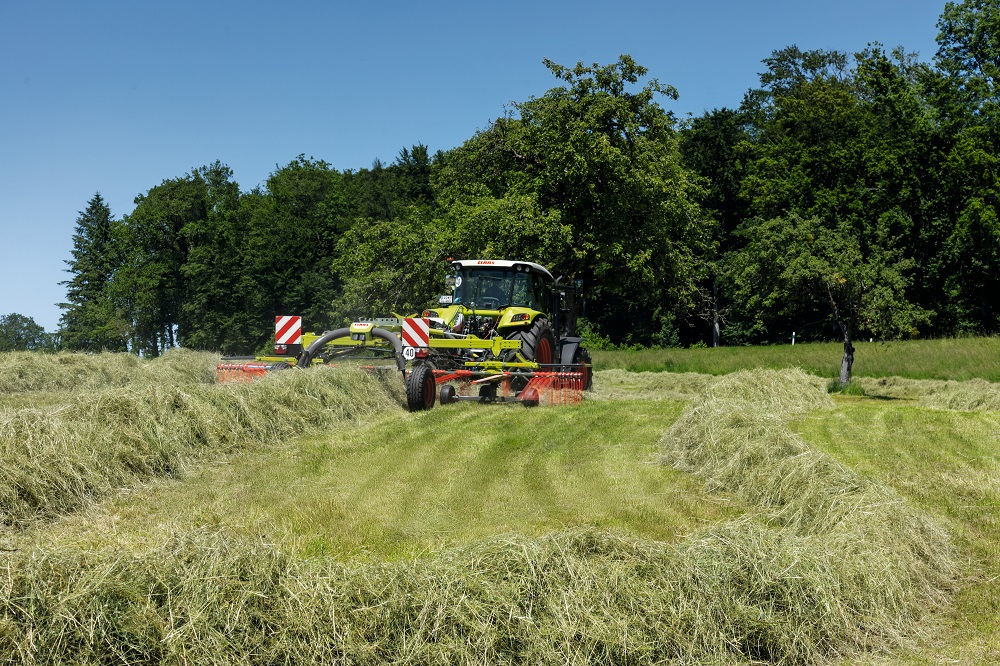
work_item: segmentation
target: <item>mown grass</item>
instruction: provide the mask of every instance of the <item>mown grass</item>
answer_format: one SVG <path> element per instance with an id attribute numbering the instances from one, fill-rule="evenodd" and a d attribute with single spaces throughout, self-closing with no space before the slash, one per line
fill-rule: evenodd
<path id="1" fill-rule="evenodd" d="M 875 650 L 902 643 L 912 637 L 929 609 L 944 605 L 957 566 L 947 532 L 931 517 L 890 488 L 871 481 L 834 458 L 814 450 L 786 426 L 789 419 L 833 405 L 822 380 L 797 371 L 754 370 L 730 374 L 711 385 L 705 398 L 693 402 L 663 437 L 665 461 L 705 479 L 709 487 L 735 494 L 763 520 L 762 537 L 772 544 L 773 552 L 762 560 L 748 554 L 748 566 L 763 578 L 757 583 L 771 586 L 785 601 L 764 614 L 762 623 L 795 627 L 769 636 L 770 652 L 805 661 L 852 652 L 859 647 Z M 787 557 L 791 564 L 776 577 L 767 562 Z M 748 606 L 756 599 L 749 595 Z"/>
<path id="2" fill-rule="evenodd" d="M 175 348 L 157 359 L 147 360 L 131 354 L 106 352 L 98 354 L 70 353 L 46 354 L 35 352 L 0 352 L 0 395 L 97 390 L 119 387 L 154 384 L 214 384 L 219 357 L 215 354 Z"/>
<path id="3" fill-rule="evenodd" d="M 754 368 L 799 368 L 821 377 L 834 377 L 838 375 L 844 347 L 839 343 L 810 343 L 791 345 L 647 350 L 637 351 L 593 351 L 595 367 L 599 369 L 622 369 L 631 371 L 682 372 L 721 375 Z M 988 337 L 886 342 L 857 342 L 853 372 L 858 377 L 886 377 L 897 376 L 914 379 L 963 380 L 978 378 L 1000 383 L 1000 337 Z"/>
<path id="4" fill-rule="evenodd" d="M 957 411 L 925 408 L 898 400 L 839 398 L 833 412 L 796 419 L 791 427 L 809 443 L 849 465 L 859 473 L 889 487 L 946 525 L 965 562 L 954 604 L 934 630 L 911 653 L 901 656 L 898 663 L 917 664 L 946 663 L 980 664 L 1000 663 L 1000 414 L 996 411 Z"/>
<path id="5" fill-rule="evenodd" d="M 42 550 L 60 543 L 77 543 L 80 547 L 142 550 L 162 543 L 174 533 L 217 528 L 248 539 L 262 532 L 297 556 L 329 556 L 343 561 L 400 559 L 507 534 L 538 536 L 569 528 L 611 529 L 666 542 L 738 512 L 729 498 L 707 496 L 693 477 L 664 469 L 655 461 L 661 431 L 681 413 L 679 402 L 599 402 L 572 409 L 525 409 L 519 406 L 487 408 L 468 403 L 416 415 L 397 413 L 332 433 L 298 438 L 284 448 L 238 454 L 180 479 L 132 493 L 29 535 Z"/>
<path id="6" fill-rule="evenodd" d="M 811 452 L 785 430 L 785 418 L 830 405 L 823 381 L 797 373 L 723 378 L 682 413 L 673 401 L 589 401 L 579 408 L 483 408 L 469 404 L 410 416 L 398 410 L 374 423 L 339 424 L 270 452 L 259 447 L 183 479 L 134 490 L 79 516 L 21 536 L 0 580 L 0 648 L 28 663 L 56 663 L 71 653 L 77 661 L 289 663 L 660 663 L 807 663 L 898 645 L 927 609 L 941 603 L 950 575 L 950 550 L 935 527 L 896 495 Z M 688 391 L 705 378 L 687 377 L 672 387 L 647 376 L 635 385 L 654 394 Z M 653 463 L 661 433 L 669 428 L 664 451 L 687 475 Z M 269 388 L 263 381 L 232 393 Z"/>
<path id="7" fill-rule="evenodd" d="M 13 428 L 14 439 L 28 437 L 28 454 L 8 443 L 18 461 L 45 450 L 58 479 L 75 479 L 74 472 L 139 462 L 132 475 L 112 476 L 94 493 L 10 520 L 0 557 L 0 653 L 11 663 L 675 663 L 821 663 L 837 659 L 882 663 L 891 650 L 906 663 L 920 663 L 920 650 L 932 646 L 931 660 L 959 656 L 977 664 L 995 657 L 995 571 L 968 578 L 997 548 L 996 527 L 970 521 L 964 502 L 942 511 L 930 467 L 936 467 L 956 489 L 975 470 L 970 499 L 993 501 L 996 419 L 987 401 L 971 405 L 963 386 L 925 389 L 923 397 L 911 395 L 919 383 L 887 382 L 884 400 L 827 395 L 825 380 L 798 372 L 749 372 L 714 380 L 706 375 L 597 374 L 608 379 L 582 407 L 526 409 L 462 404 L 411 416 L 399 407 L 398 380 L 319 371 L 284 373 L 246 386 L 210 386 L 187 382 L 97 390 L 42 409 L 6 409 L 2 414 L 50 421 L 45 437 Z M 857 434 L 866 416 L 849 428 L 839 423 L 841 411 L 868 405 L 927 414 L 957 414 L 918 407 L 900 397 L 938 405 L 969 404 L 982 411 L 940 424 L 969 440 L 923 439 L 931 424 L 903 412 L 879 436 L 909 432 L 903 452 L 940 445 L 947 453 L 867 468 L 868 451 L 837 450 L 802 425 L 834 420 L 830 432 Z M 59 443 L 74 454 L 87 448 L 79 432 L 118 433 L 125 448 L 100 444 L 101 456 L 58 461 Z M 880 476 L 907 464 L 919 468 L 910 485 Z M 62 494 L 64 487 L 42 475 L 34 487 Z M 0 489 L 20 488 L 8 475 L 0 477 Z M 947 605 L 958 574 L 958 604 Z M 161 469 L 149 462 L 177 461 Z"/>
<path id="8" fill-rule="evenodd" d="M 185 374 L 163 365 L 166 371 L 124 387 L 75 392 L 63 405 L 38 408 L 5 408 L 0 411 L 0 525 L 13 526 L 32 520 L 47 519 L 75 510 L 119 488 L 141 483 L 150 478 L 178 475 L 191 462 L 281 441 L 298 434 L 400 408 L 399 380 L 348 369 L 277 373 L 252 384 L 220 385 L 187 382 Z M 164 377 L 183 377 L 179 383 L 164 382 Z"/>

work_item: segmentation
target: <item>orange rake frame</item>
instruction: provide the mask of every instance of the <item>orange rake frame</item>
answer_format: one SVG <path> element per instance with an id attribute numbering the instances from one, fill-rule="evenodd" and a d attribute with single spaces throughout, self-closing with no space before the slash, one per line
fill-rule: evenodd
<path id="1" fill-rule="evenodd" d="M 523 402 L 532 406 L 543 402 L 549 405 L 577 405 L 582 404 L 586 373 L 581 371 L 557 371 L 505 372 L 493 373 L 471 370 L 434 370 L 433 374 L 438 385 L 457 383 L 468 387 L 488 385 L 495 382 L 496 391 L 485 392 L 481 389 L 478 396 L 469 394 L 461 389 L 452 399 L 457 400 L 474 400 L 482 402 Z M 527 381 L 520 390 L 515 390 L 511 385 L 513 380 L 520 379 Z"/>

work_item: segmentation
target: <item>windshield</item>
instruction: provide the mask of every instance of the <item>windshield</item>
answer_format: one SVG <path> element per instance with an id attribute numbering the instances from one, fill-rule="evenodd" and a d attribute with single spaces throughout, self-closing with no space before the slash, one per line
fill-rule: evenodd
<path id="1" fill-rule="evenodd" d="M 463 269 L 456 275 L 453 303 L 479 309 L 495 310 L 508 306 L 522 306 L 540 310 L 544 309 L 541 279 L 527 272 L 519 272 L 509 269 L 477 269 Z"/>

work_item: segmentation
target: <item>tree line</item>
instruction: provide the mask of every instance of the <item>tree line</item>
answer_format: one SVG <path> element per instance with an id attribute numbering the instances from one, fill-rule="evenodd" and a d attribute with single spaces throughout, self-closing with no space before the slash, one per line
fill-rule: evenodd
<path id="1" fill-rule="evenodd" d="M 514 258 L 535 261 L 585 285 L 581 331 L 596 345 L 758 344 L 790 340 L 844 340 L 847 372 L 854 339 L 996 333 L 1000 322 L 999 130 L 1000 0 L 947 2 L 938 24 L 938 50 L 931 63 L 875 43 L 857 54 L 786 47 L 765 58 L 759 86 L 746 92 L 740 105 L 680 120 L 667 107 L 678 94 L 625 54 L 612 64 L 568 67 L 544 61 L 558 83 L 542 95 L 515 104 L 457 148 L 432 153 L 422 143 L 403 149 L 392 163 L 344 171 L 302 155 L 272 173 L 263 186 L 244 192 L 220 161 L 158 184 L 136 198 L 134 211 L 117 218 L 97 193 L 77 218 L 59 334 L 63 349 L 129 351 L 154 356 L 177 344 L 239 355 L 268 347 L 275 314 L 302 314 L 307 329 L 329 329 L 356 317 L 420 311 L 441 292 L 448 258 Z"/>

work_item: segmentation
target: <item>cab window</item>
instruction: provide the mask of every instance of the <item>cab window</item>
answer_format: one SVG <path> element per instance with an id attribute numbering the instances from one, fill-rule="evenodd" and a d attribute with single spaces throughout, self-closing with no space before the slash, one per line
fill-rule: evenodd
<path id="1" fill-rule="evenodd" d="M 546 285 L 543 277 L 535 274 L 533 282 L 534 302 L 535 302 L 534 309 L 545 312 L 549 310 Z"/>
<path id="2" fill-rule="evenodd" d="M 526 307 L 535 308 L 532 276 L 527 273 L 515 273 L 512 302 L 511 305 Z"/>

